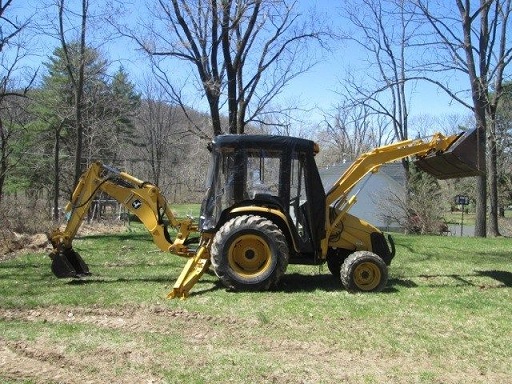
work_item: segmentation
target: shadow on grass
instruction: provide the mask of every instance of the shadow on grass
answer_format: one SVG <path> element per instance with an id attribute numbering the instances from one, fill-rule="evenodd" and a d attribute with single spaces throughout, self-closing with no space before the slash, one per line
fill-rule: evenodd
<path id="1" fill-rule="evenodd" d="M 420 285 L 409 279 L 399 278 L 390 278 L 386 287 L 380 294 L 391 294 L 399 292 L 405 289 L 414 289 L 420 286 L 426 286 L 431 288 L 464 285 L 477 287 L 494 288 L 512 287 L 512 273 L 505 271 L 474 271 L 477 273 L 470 275 L 458 275 L 454 274 L 440 275 L 418 275 L 417 277 L 426 279 L 445 278 L 451 278 L 458 284 L 448 283 L 444 283 L 438 284 L 434 282 L 430 284 Z M 305 275 L 298 273 L 291 273 L 283 276 L 279 285 L 274 291 L 284 293 L 290 293 L 313 292 L 317 290 L 328 292 L 343 291 L 344 289 L 340 281 L 337 281 L 331 274 Z M 91 277 L 71 280 L 67 284 L 72 285 L 103 284 L 139 282 L 173 284 L 175 277 L 170 276 L 138 277 L 102 277 L 97 278 Z M 189 297 L 199 296 L 221 290 L 226 290 L 220 280 L 216 279 L 215 274 L 211 271 L 207 271 L 209 277 L 204 287 L 201 286 L 201 280 L 194 286 L 189 295 Z M 472 282 L 470 277 L 489 277 L 499 282 L 504 285 L 492 286 Z"/>
<path id="2" fill-rule="evenodd" d="M 493 270 L 487 271 L 477 271 L 473 274 L 459 275 L 461 274 L 442 274 L 424 275 L 426 274 L 418 275 L 417 277 L 426 279 L 428 280 L 438 278 L 449 278 L 462 284 L 459 285 L 476 286 L 481 287 L 486 286 L 480 282 L 474 283 L 476 282 L 471 281 L 471 278 L 478 277 L 487 277 L 492 279 L 502 284 L 502 286 L 488 287 L 489 288 L 495 288 L 512 287 L 512 272 L 504 271 Z M 427 285 L 432 287 L 439 286 L 448 286 L 452 284 L 431 284 Z"/>
<path id="3" fill-rule="evenodd" d="M 512 287 L 512 272 L 504 271 L 493 270 L 489 271 L 476 271 L 477 276 L 483 276 L 488 277 L 500 282 L 506 286 L 507 287 Z"/>
<path id="4" fill-rule="evenodd" d="M 290 273 L 283 276 L 278 287 L 277 286 L 276 291 L 288 293 L 299 292 L 310 292 L 318 289 L 326 291 L 335 291 L 341 289 L 341 282 L 338 281 L 330 275 L 325 274 L 313 275 L 304 275 L 297 273 Z"/>
<path id="5" fill-rule="evenodd" d="M 172 276 L 132 277 L 120 277 L 100 276 L 96 277 L 92 276 L 82 278 L 78 278 L 70 280 L 65 284 L 72 286 L 85 286 L 90 284 L 95 285 L 103 284 L 132 283 L 142 282 L 145 283 L 150 283 L 169 284 L 172 286 L 177 277 L 176 276 Z M 198 283 L 193 287 L 188 296 L 188 297 L 199 296 L 206 293 L 220 290 L 225 288 L 219 280 L 212 281 L 210 280 L 204 282 L 209 284 L 207 285 L 213 284 L 213 286 L 208 288 L 201 288 L 201 278 Z M 211 275 L 214 272 L 206 272 L 205 274 Z"/>
<path id="6" fill-rule="evenodd" d="M 340 281 L 336 280 L 331 274 L 309 275 L 303 275 L 296 273 L 284 275 L 276 291 L 288 293 L 307 292 L 311 292 L 317 290 L 322 290 L 328 292 L 345 290 Z M 418 286 L 410 280 L 404 279 L 394 278 L 388 280 L 387 287 L 381 292 L 386 293 L 394 293 L 399 291 L 398 287 L 407 288 L 413 288 Z"/>
<path id="7" fill-rule="evenodd" d="M 496 288 L 512 287 L 512 272 L 492 270 L 493 271 L 477 271 L 473 274 L 462 275 L 456 274 L 418 275 L 416 277 L 428 280 L 439 278 L 451 278 L 456 283 L 442 283 L 438 284 L 434 282 L 425 284 L 418 284 L 412 280 L 407 278 L 390 278 L 385 289 L 381 292 L 386 293 L 396 293 L 403 289 L 412 289 L 417 288 L 421 285 L 431 287 L 454 287 L 462 285 L 477 287 Z M 301 292 L 311 292 L 316 290 L 333 291 L 343 290 L 342 284 L 331 275 L 326 274 L 316 275 L 303 275 L 295 273 L 283 276 L 280 284 L 276 291 L 288 293 Z M 480 277 L 488 277 L 502 284 L 496 285 L 483 284 L 482 282 L 475 282 L 470 279 Z"/>
<path id="8" fill-rule="evenodd" d="M 343 290 L 341 283 L 337 281 L 330 275 L 303 275 L 296 273 L 291 274 L 285 274 L 281 280 L 279 286 L 273 291 L 286 293 L 307 292 L 311 292 L 316 290 L 331 291 Z M 174 283 L 176 277 L 166 276 L 155 276 L 119 277 L 102 275 L 94 276 L 94 274 L 90 276 L 69 280 L 66 284 L 74 286 L 104 284 L 139 282 L 158 283 Z M 201 289 L 201 282 L 207 276 L 203 276 L 190 292 L 189 297 L 200 296 L 209 292 L 220 290 L 228 290 L 211 270 L 204 274 L 209 275 L 208 284 L 213 284 L 212 287 Z"/>
<path id="9" fill-rule="evenodd" d="M 283 276 L 277 288 L 274 289 L 275 292 L 290 293 L 311 292 L 318 290 L 327 292 L 340 291 L 345 290 L 341 283 L 330 274 L 308 275 L 297 273 L 291 273 Z M 166 283 L 172 284 L 177 277 L 175 276 L 157 276 L 119 277 L 103 275 L 92 275 L 87 277 L 72 279 L 65 284 L 74 286 L 94 284 L 109 284 L 123 282 L 128 283 L 133 282 Z M 220 290 L 228 290 L 216 276 L 212 269 L 204 273 L 209 276 L 208 283 L 214 285 L 213 287 L 201 290 L 200 287 L 201 282 L 205 277 L 199 280 L 198 284 L 190 291 L 190 296 L 201 295 L 210 292 Z M 390 278 L 386 287 L 381 293 L 396 293 L 402 288 L 415 288 L 419 286 L 411 280 L 399 278 Z"/>
<path id="10" fill-rule="evenodd" d="M 392 278 L 388 280 L 388 287 L 384 290 L 387 291 L 388 289 L 394 291 L 392 292 L 396 292 L 399 290 L 393 287 L 412 288 L 417 288 L 418 286 L 416 283 L 411 280 L 407 279 L 396 278 Z"/>
<path id="11" fill-rule="evenodd" d="M 115 241 L 124 240 L 131 240 L 152 242 L 153 241 L 150 233 L 146 232 L 121 232 L 123 233 L 105 234 L 92 234 L 76 236 L 74 240 L 102 239 L 100 240 L 108 241 L 117 240 Z"/>
<path id="12" fill-rule="evenodd" d="M 188 296 L 189 297 L 200 296 L 207 293 L 226 289 L 220 281 L 221 280 L 217 280 L 213 282 L 213 286 L 209 288 L 201 289 L 200 282 L 193 287 Z"/>
<path id="13" fill-rule="evenodd" d="M 129 283 L 132 282 L 163 283 L 167 283 L 172 282 L 172 278 L 168 277 L 159 276 L 151 277 L 134 277 L 134 278 L 103 276 L 96 277 L 87 277 L 81 278 L 77 278 L 70 280 L 65 284 L 73 286 L 88 285 L 109 284 L 123 282 Z"/>

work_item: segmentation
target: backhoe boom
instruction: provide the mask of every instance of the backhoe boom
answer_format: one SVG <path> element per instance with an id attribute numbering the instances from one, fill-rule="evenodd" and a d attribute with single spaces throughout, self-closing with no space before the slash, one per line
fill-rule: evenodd
<path id="1" fill-rule="evenodd" d="M 105 193 L 120 203 L 131 213 L 138 217 L 150 233 L 156 246 L 161 250 L 180 256 L 192 258 L 196 253 L 196 249 L 190 250 L 187 245 L 192 239 L 188 235 L 199 232 L 197 226 L 191 218 L 177 220 L 158 187 L 150 183 L 142 181 L 126 173 L 98 162 L 94 162 L 81 177 L 65 210 L 69 219 L 64 229 L 56 229 L 48 236 L 54 249 L 50 256 L 52 260 L 52 270 L 57 277 L 77 277 L 90 274 L 88 267 L 78 253 L 73 250 L 72 243 L 80 226 L 88 213 L 95 196 L 101 192 Z M 177 295 L 185 297 L 191 286 L 184 292 L 180 286 L 175 286 L 173 292 Z M 176 229 L 176 238 L 172 240 L 168 232 L 168 226 Z M 192 280 L 198 281 L 198 275 L 204 271 L 200 269 L 192 274 Z M 200 254 L 209 254 L 206 250 Z"/>

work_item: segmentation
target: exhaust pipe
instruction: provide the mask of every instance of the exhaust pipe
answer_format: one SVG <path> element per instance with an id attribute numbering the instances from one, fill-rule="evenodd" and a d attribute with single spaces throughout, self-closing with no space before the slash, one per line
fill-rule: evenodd
<path id="1" fill-rule="evenodd" d="M 484 162 L 481 160 L 485 154 L 484 149 L 479 148 L 479 135 L 478 128 L 472 131 L 463 133 L 450 145 L 446 151 L 429 154 L 415 161 L 415 165 L 422 170 L 432 175 L 438 179 L 463 178 L 463 177 L 480 176 L 485 174 L 483 167 Z"/>

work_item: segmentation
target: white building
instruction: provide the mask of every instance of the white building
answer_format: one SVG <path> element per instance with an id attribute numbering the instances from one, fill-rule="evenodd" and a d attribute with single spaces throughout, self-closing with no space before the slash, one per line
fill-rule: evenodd
<path id="1" fill-rule="evenodd" d="M 398 196 L 405 196 L 405 173 L 401 162 L 383 164 L 377 173 L 371 173 L 364 177 L 351 191 L 351 195 L 357 194 L 357 203 L 351 208 L 350 213 L 383 230 L 396 230 L 400 229 L 398 223 L 392 222 L 386 218 L 388 211 L 394 209 L 398 209 L 390 199 L 391 194 Z M 320 169 L 320 176 L 326 192 L 328 192 L 331 187 L 347 169 L 352 164 L 348 163 L 344 163 Z"/>

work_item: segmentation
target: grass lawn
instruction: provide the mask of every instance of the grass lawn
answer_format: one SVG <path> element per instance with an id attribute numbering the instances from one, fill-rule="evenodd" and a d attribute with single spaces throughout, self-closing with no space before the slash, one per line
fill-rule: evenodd
<path id="1" fill-rule="evenodd" d="M 278 290 L 264 293 L 235 293 L 224 290 L 213 274 L 206 274 L 193 289 L 188 300 L 166 300 L 166 295 L 185 263 L 184 259 L 157 251 L 147 233 L 136 230 L 118 235 L 84 236 L 74 242 L 75 248 L 89 265 L 93 276 L 82 280 L 58 279 L 50 273 L 50 260 L 43 254 L 26 254 L 0 263 L 0 382 L 11 383 L 230 383 L 503 383 L 512 381 L 512 238 L 487 239 L 396 235 L 397 255 L 390 268 L 390 278 L 386 290 L 377 294 L 349 294 L 333 279 L 326 268 L 290 265 Z"/>

